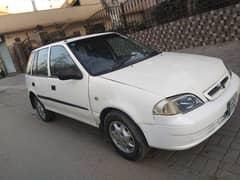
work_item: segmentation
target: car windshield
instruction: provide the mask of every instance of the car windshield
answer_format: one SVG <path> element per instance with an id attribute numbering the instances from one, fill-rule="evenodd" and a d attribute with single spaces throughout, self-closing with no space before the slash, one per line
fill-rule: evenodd
<path id="1" fill-rule="evenodd" d="M 91 75 L 95 76 L 111 72 L 128 66 L 137 63 L 146 59 L 153 56 L 157 55 L 158 53 L 150 48 L 140 44 L 126 37 L 116 34 L 110 34 L 106 35 L 74 41 L 67 44 L 69 47 L 79 61 L 84 67 Z"/>

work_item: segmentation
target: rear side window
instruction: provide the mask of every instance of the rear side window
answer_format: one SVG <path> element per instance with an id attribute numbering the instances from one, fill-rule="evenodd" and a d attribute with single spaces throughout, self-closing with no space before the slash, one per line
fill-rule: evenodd
<path id="1" fill-rule="evenodd" d="M 39 50 L 37 58 L 37 75 L 42 76 L 47 76 L 48 74 L 48 68 L 47 63 L 48 65 L 47 61 L 48 63 L 48 48 L 43 49 Z"/>
<path id="2" fill-rule="evenodd" d="M 77 66 L 76 65 L 73 61 L 69 54 L 65 48 L 66 47 L 60 46 L 55 46 L 51 48 L 50 59 L 50 66 L 51 74 L 52 76 L 56 76 L 60 73 L 58 72 L 64 72 L 69 71 L 73 72 L 77 74 L 81 73 Z"/>
<path id="3" fill-rule="evenodd" d="M 26 74 L 31 74 L 31 69 L 33 60 L 35 55 L 33 51 L 30 55 L 27 66 L 26 70 Z"/>

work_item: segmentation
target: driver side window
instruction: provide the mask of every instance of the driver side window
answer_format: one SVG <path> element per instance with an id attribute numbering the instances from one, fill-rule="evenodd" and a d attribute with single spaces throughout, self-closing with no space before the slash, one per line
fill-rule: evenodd
<path id="1" fill-rule="evenodd" d="M 51 76 L 58 76 L 59 73 L 62 73 L 69 72 L 77 74 L 81 74 L 80 70 L 79 69 L 75 63 L 73 61 L 69 54 L 65 48 L 66 47 L 60 46 L 54 46 L 51 48 L 50 59 L 50 66 Z"/>

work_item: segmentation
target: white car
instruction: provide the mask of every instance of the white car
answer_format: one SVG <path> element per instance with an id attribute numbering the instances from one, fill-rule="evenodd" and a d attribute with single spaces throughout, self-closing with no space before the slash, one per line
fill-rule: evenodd
<path id="1" fill-rule="evenodd" d="M 41 118 L 45 121 L 51 121 L 54 117 L 54 112 L 59 113 L 72 118 L 102 129 L 118 152 L 127 159 L 132 160 L 143 159 L 150 147 L 169 150 L 185 150 L 197 145 L 209 137 L 227 122 L 236 108 L 240 91 L 240 82 L 239 77 L 228 69 L 220 59 L 197 55 L 164 52 L 159 53 L 124 36 L 117 33 L 102 33 L 70 39 L 45 46 L 32 51 L 28 65 L 26 76 L 26 82 L 32 106 L 36 109 Z"/>

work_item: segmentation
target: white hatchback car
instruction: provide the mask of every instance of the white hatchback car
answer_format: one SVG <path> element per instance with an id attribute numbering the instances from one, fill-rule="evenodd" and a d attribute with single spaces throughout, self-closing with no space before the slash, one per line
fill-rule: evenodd
<path id="1" fill-rule="evenodd" d="M 51 121 L 54 117 L 54 112 L 62 114 L 102 129 L 118 152 L 124 157 L 130 160 L 142 159 L 151 147 L 170 150 L 184 150 L 197 145 L 209 137 L 227 122 L 236 108 L 240 91 L 240 81 L 238 76 L 232 72 L 217 58 L 186 54 L 174 53 L 159 53 L 124 36 L 117 33 L 102 33 L 70 39 L 45 46 L 35 50 L 31 54 L 27 69 L 26 82 L 32 106 L 36 109 L 40 117 L 45 121 Z"/>

